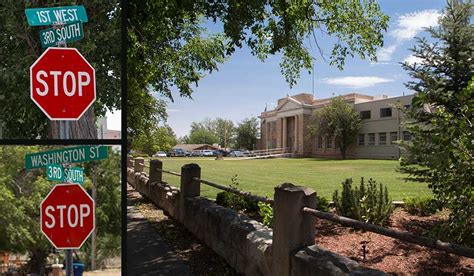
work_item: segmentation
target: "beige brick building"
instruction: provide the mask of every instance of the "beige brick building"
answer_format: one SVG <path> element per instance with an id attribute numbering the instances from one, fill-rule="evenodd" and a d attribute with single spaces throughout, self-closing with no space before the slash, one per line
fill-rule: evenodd
<path id="1" fill-rule="evenodd" d="M 318 109 L 328 104 L 331 99 L 315 99 L 312 94 L 303 93 L 279 99 L 275 109 L 262 112 L 260 116 L 261 122 L 261 136 L 260 149 L 288 148 L 298 156 L 331 157 L 340 157 L 340 152 L 336 145 L 334 137 L 326 137 L 319 135 L 315 137 L 309 137 L 307 130 L 312 114 Z M 346 102 L 352 105 L 355 111 L 361 113 L 362 127 L 358 135 L 357 140 L 347 151 L 347 158 L 399 159 L 400 149 L 392 142 L 403 139 L 410 139 L 410 135 L 402 126 L 403 112 L 393 106 L 398 102 L 403 106 L 410 106 L 413 95 L 397 97 L 373 96 L 351 93 L 342 96 Z"/>

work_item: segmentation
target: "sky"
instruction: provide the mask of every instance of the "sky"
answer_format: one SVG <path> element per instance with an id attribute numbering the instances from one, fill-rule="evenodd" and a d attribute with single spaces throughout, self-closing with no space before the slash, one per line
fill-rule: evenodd
<path id="1" fill-rule="evenodd" d="M 191 123 L 209 118 L 213 119 L 219 117 L 232 120 L 237 123 L 248 117 L 257 116 L 267 107 L 272 110 L 276 105 L 277 99 L 304 92 L 312 94 L 313 76 L 306 71 L 301 71 L 301 77 L 296 85 L 290 89 L 280 71 L 279 65 L 281 56 L 273 56 L 262 62 L 252 55 L 247 47 L 236 51 L 225 63 L 220 65 L 218 71 L 204 77 L 199 83 L 198 87 L 194 87 L 193 99 L 179 97 L 178 92 L 173 93 L 174 103 L 169 102 L 167 110 L 168 116 L 167 123 L 175 132 L 178 137 L 188 135 Z M 385 0 L 379 2 L 382 11 L 390 17 L 389 26 L 384 35 L 384 46 L 377 51 L 378 62 L 374 63 L 357 57 L 353 58 L 347 57 L 343 72 L 322 60 L 317 49 L 312 53 L 316 60 L 314 64 L 314 92 L 315 98 L 325 98 L 355 92 L 368 95 L 378 95 L 399 96 L 413 93 L 405 88 L 404 83 L 409 80 L 409 76 L 401 67 L 399 63 L 404 61 L 413 62 L 418 61 L 409 50 L 416 44 L 415 37 L 429 37 L 428 33 L 423 31 L 423 27 L 437 26 L 439 17 L 446 2 L 437 0 Z M 325 53 L 329 53 L 332 47 L 331 40 L 326 36 L 318 40 Z M 204 25 L 212 31 L 219 31 L 222 27 L 206 21 Z"/>

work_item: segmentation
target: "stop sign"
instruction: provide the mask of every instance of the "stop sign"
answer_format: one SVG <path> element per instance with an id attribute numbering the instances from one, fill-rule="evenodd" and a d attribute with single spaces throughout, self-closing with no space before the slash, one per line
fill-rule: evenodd
<path id="1" fill-rule="evenodd" d="M 40 218 L 41 230 L 51 243 L 58 249 L 79 249 L 95 228 L 95 205 L 93 200 L 87 193 L 82 186 L 75 184 L 56 184 L 40 205 Z"/>
<path id="2" fill-rule="evenodd" d="M 62 48 L 50 47 L 40 56 L 30 68 L 30 97 L 43 112 L 48 116 L 50 120 L 78 120 L 93 103 L 96 99 L 95 70 L 79 52 L 76 48 Z"/>

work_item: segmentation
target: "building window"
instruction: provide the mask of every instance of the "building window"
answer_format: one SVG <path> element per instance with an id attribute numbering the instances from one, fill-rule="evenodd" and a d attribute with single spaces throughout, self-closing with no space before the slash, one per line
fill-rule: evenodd
<path id="1" fill-rule="evenodd" d="M 358 145 L 363 146 L 365 145 L 365 134 L 358 134 Z"/>
<path id="2" fill-rule="evenodd" d="M 361 111 L 360 114 L 361 119 L 370 119 L 371 117 L 371 111 L 369 110 L 365 111 Z"/>
<path id="3" fill-rule="evenodd" d="M 322 136 L 318 136 L 318 138 L 317 147 L 321 149 L 322 147 L 323 149 L 323 140 Z"/>
<path id="4" fill-rule="evenodd" d="M 391 144 L 395 144 L 395 140 L 396 141 L 398 140 L 398 136 L 397 132 L 390 132 L 390 142 Z"/>
<path id="5" fill-rule="evenodd" d="M 408 131 L 403 131 L 403 140 L 408 141 L 412 140 L 411 139 L 411 133 Z"/>
<path id="6" fill-rule="evenodd" d="M 386 145 L 386 134 L 385 132 L 383 133 L 379 133 L 379 145 Z"/>
<path id="7" fill-rule="evenodd" d="M 392 108 L 381 108 L 380 111 L 380 116 L 381 118 L 386 117 L 391 117 L 392 115 Z"/>
<path id="8" fill-rule="evenodd" d="M 332 148 L 332 138 L 331 136 L 327 136 L 326 139 L 326 148 Z"/>
<path id="9" fill-rule="evenodd" d="M 368 145 L 375 145 L 375 133 L 369 133 L 368 136 Z"/>

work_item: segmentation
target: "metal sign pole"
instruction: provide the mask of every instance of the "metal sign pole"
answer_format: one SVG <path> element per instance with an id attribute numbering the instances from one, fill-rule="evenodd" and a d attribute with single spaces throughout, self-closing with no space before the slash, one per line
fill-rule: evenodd
<path id="1" fill-rule="evenodd" d="M 59 126 L 60 139 L 69 139 L 69 122 L 67 121 L 60 121 Z M 64 23 L 60 22 L 58 22 L 53 25 L 53 28 L 57 29 L 62 28 L 64 27 Z M 57 46 L 66 48 L 67 46 L 66 41 L 59 41 Z"/>
<path id="2" fill-rule="evenodd" d="M 73 256 L 72 249 L 67 249 L 65 250 L 66 260 L 66 276 L 74 276 L 73 265 Z M 64 164 L 63 165 L 63 172 L 65 172 L 70 166 L 71 165 L 66 163 Z M 66 183 L 71 183 L 71 182 L 70 178 L 66 177 L 64 177 L 65 184 Z"/>

